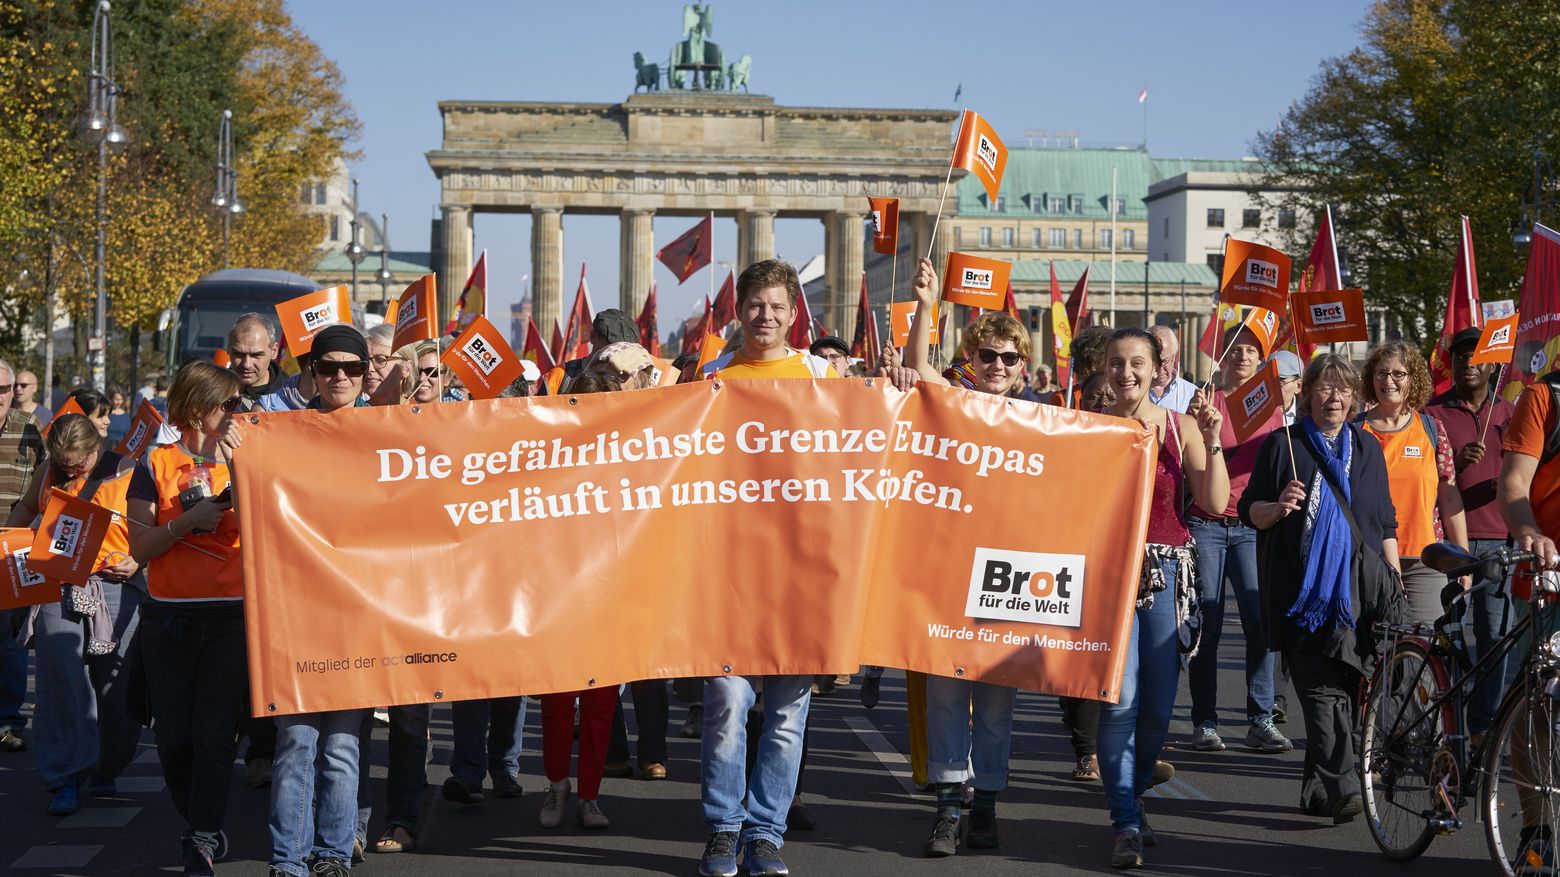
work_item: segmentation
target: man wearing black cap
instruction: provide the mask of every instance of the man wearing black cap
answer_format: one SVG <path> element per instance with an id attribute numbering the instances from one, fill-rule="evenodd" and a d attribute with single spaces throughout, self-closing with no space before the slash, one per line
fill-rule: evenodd
<path id="1" fill-rule="evenodd" d="M 833 336 L 823 336 L 814 341 L 809 348 L 809 352 L 828 361 L 838 374 L 843 375 L 847 374 L 850 366 L 849 346 L 841 339 Z"/>
<path id="2" fill-rule="evenodd" d="M 619 309 L 609 308 L 598 312 L 592 322 L 590 342 L 592 352 L 612 343 L 640 343 L 639 328 L 632 318 Z M 548 374 L 542 382 L 541 395 L 547 395 L 555 392 L 554 388 L 569 383 L 582 369 L 589 356 L 568 361 Z"/>
<path id="3" fill-rule="evenodd" d="M 1502 444 L 1515 407 L 1500 397 L 1492 383 L 1501 367 L 1494 364 L 1473 364 L 1470 360 L 1481 336 L 1481 329 L 1469 327 L 1455 334 L 1448 345 L 1453 383 L 1452 389 L 1429 400 L 1424 412 L 1442 423 L 1455 456 L 1456 482 L 1464 507 L 1470 550 L 1476 554 L 1491 551 L 1503 545 L 1508 533 L 1496 496 L 1503 460 Z M 1481 655 L 1498 640 L 1513 616 L 1508 598 L 1486 589 L 1473 594 L 1468 603 L 1473 616 L 1476 648 Z M 1469 698 L 1467 721 L 1470 734 L 1477 740 L 1491 728 L 1506 674 L 1502 668 L 1487 675 Z"/>

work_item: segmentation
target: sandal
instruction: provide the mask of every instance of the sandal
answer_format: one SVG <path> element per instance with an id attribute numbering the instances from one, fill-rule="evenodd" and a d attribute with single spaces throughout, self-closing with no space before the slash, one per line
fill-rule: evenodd
<path id="1" fill-rule="evenodd" d="M 397 826 L 384 834 L 374 845 L 374 852 L 379 853 L 391 853 L 412 852 L 415 847 L 415 839 L 409 830 L 403 827 Z"/>
<path id="2" fill-rule="evenodd" d="M 1093 755 L 1079 757 L 1071 776 L 1072 781 L 1085 782 L 1096 781 L 1100 779 L 1097 763 L 1097 757 Z"/>

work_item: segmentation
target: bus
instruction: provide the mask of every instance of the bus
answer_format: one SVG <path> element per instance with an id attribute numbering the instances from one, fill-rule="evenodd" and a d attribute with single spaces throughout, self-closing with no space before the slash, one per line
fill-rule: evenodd
<path id="1" fill-rule="evenodd" d="M 241 315 L 253 312 L 266 315 L 276 327 L 275 305 L 321 288 L 320 284 L 305 276 L 282 270 L 244 268 L 229 268 L 204 276 L 181 291 L 174 308 L 165 311 L 159 323 L 159 332 L 166 341 L 167 369 L 171 373 L 186 362 L 196 359 L 210 360 L 217 350 L 225 347 L 228 331 Z M 365 316 L 361 306 L 353 303 L 353 323 L 363 327 Z"/>

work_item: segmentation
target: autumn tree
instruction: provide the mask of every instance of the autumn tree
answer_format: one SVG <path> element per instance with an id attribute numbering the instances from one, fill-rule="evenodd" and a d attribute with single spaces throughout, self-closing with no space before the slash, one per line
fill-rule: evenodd
<path id="1" fill-rule="evenodd" d="M 1309 91 L 1285 113 L 1275 128 L 1258 135 L 1257 150 L 1272 172 L 1264 184 L 1269 190 L 1299 185 L 1267 200 L 1312 215 L 1331 203 L 1339 227 L 1339 241 L 1353 265 L 1353 282 L 1364 287 L 1372 305 L 1403 316 L 1405 333 L 1422 342 L 1439 331 L 1458 241 L 1459 215 L 1471 217 L 1483 298 L 1513 297 L 1523 270 L 1525 251 L 1510 241 L 1526 205 L 1553 196 L 1553 178 L 1546 173 L 1537 194 L 1533 184 L 1535 156 L 1558 156 L 1555 131 L 1560 130 L 1560 91 L 1552 86 L 1560 72 L 1560 0 L 1381 0 L 1366 13 L 1357 49 L 1322 63 Z M 1296 241 L 1289 250 L 1302 253 L 1308 241 Z"/>

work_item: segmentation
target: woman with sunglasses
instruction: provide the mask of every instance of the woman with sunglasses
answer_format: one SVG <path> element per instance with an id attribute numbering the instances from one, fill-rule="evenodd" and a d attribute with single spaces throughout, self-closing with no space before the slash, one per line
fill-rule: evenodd
<path id="1" fill-rule="evenodd" d="M 997 848 L 996 800 L 1007 781 L 1016 688 L 936 675 L 926 676 L 926 718 L 928 745 L 927 777 L 936 797 L 936 812 L 931 834 L 924 846 L 924 856 L 938 858 L 954 855 L 959 843 L 960 806 L 966 780 L 974 787 L 974 798 L 965 843 L 972 848 Z M 918 267 L 913 286 L 919 305 L 904 352 L 905 368 L 885 368 L 885 373 L 898 388 L 908 389 L 918 381 L 944 386 L 952 385 L 1000 396 L 1008 394 L 1018 382 L 1030 353 L 1029 334 L 1018 321 L 1004 312 L 985 312 L 965 329 L 961 345 L 962 361 L 941 373 L 930 363 L 930 314 L 934 313 L 939 286 L 931 261 L 923 258 Z"/>
<path id="2" fill-rule="evenodd" d="M 1116 836 L 1111 858 L 1113 868 L 1136 868 L 1144 865 L 1143 846 L 1156 843 L 1145 817 L 1142 795 L 1154 784 L 1156 767 L 1167 735 L 1183 660 L 1195 653 L 1199 629 L 1194 541 L 1189 530 L 1182 498 L 1185 487 L 1201 507 L 1224 508 L 1229 497 L 1229 480 L 1220 446 L 1222 414 L 1198 392 L 1191 403 L 1196 416 L 1181 414 L 1152 402 L 1150 389 L 1165 360 L 1159 338 L 1139 327 L 1116 329 L 1105 347 L 1104 370 L 1117 398 L 1103 413 L 1135 420 L 1154 431 L 1159 443 L 1138 596 L 1117 704 L 1101 704 L 1097 740 L 1099 767 Z"/>
<path id="3" fill-rule="evenodd" d="M 1422 410 L 1432 393 L 1432 381 L 1426 362 L 1416 349 L 1398 340 L 1382 344 L 1370 352 L 1365 363 L 1363 392 L 1367 403 L 1374 406 L 1359 416 L 1360 425 L 1381 444 L 1398 525 L 1398 549 L 1405 594 L 1413 620 L 1433 624 L 1443 613 L 1440 594 L 1447 584 L 1446 577 L 1418 561 L 1423 547 L 1444 538 L 1466 549 L 1467 531 L 1462 496 L 1457 487 L 1453 452 L 1445 425 Z"/>
<path id="4" fill-rule="evenodd" d="M 82 783 L 93 796 L 113 796 L 116 778 L 134 756 L 140 728 L 127 717 L 122 660 L 145 586 L 139 564 L 129 556 L 129 532 L 124 517 L 115 517 L 98 554 L 96 571 L 84 587 L 65 586 L 64 598 L 33 608 L 19 641 L 31 640 L 36 653 L 35 761 L 46 790 L 51 793 L 49 815 L 68 815 L 78 810 Z M 36 528 L 53 487 L 123 515 L 135 461 L 104 449 L 100 429 L 85 416 L 72 413 L 53 419 L 46 442 L 49 463 L 36 470 L 31 484 L 13 507 L 4 526 Z M 89 391 L 107 410 L 107 401 L 94 391 Z"/>
<path id="5" fill-rule="evenodd" d="M 138 639 L 159 758 L 170 796 L 188 826 L 182 838 L 185 875 L 210 875 L 227 847 L 223 831 L 239 726 L 247 714 L 247 664 L 238 522 L 231 501 L 229 461 L 240 441 L 231 417 L 248 403 L 236 374 L 206 361 L 193 361 L 179 369 L 168 396 L 168 420 L 181 434 L 180 441 L 150 450 L 132 478 L 127 504 L 131 525 L 130 554 L 147 567 L 148 598 L 142 605 Z"/>
<path id="6" fill-rule="evenodd" d="M 437 341 L 427 340 L 403 346 L 396 354 L 404 364 L 407 377 L 403 379 L 402 394 L 403 401 L 425 404 L 444 400 L 444 368 L 440 361 L 440 350 Z"/>

